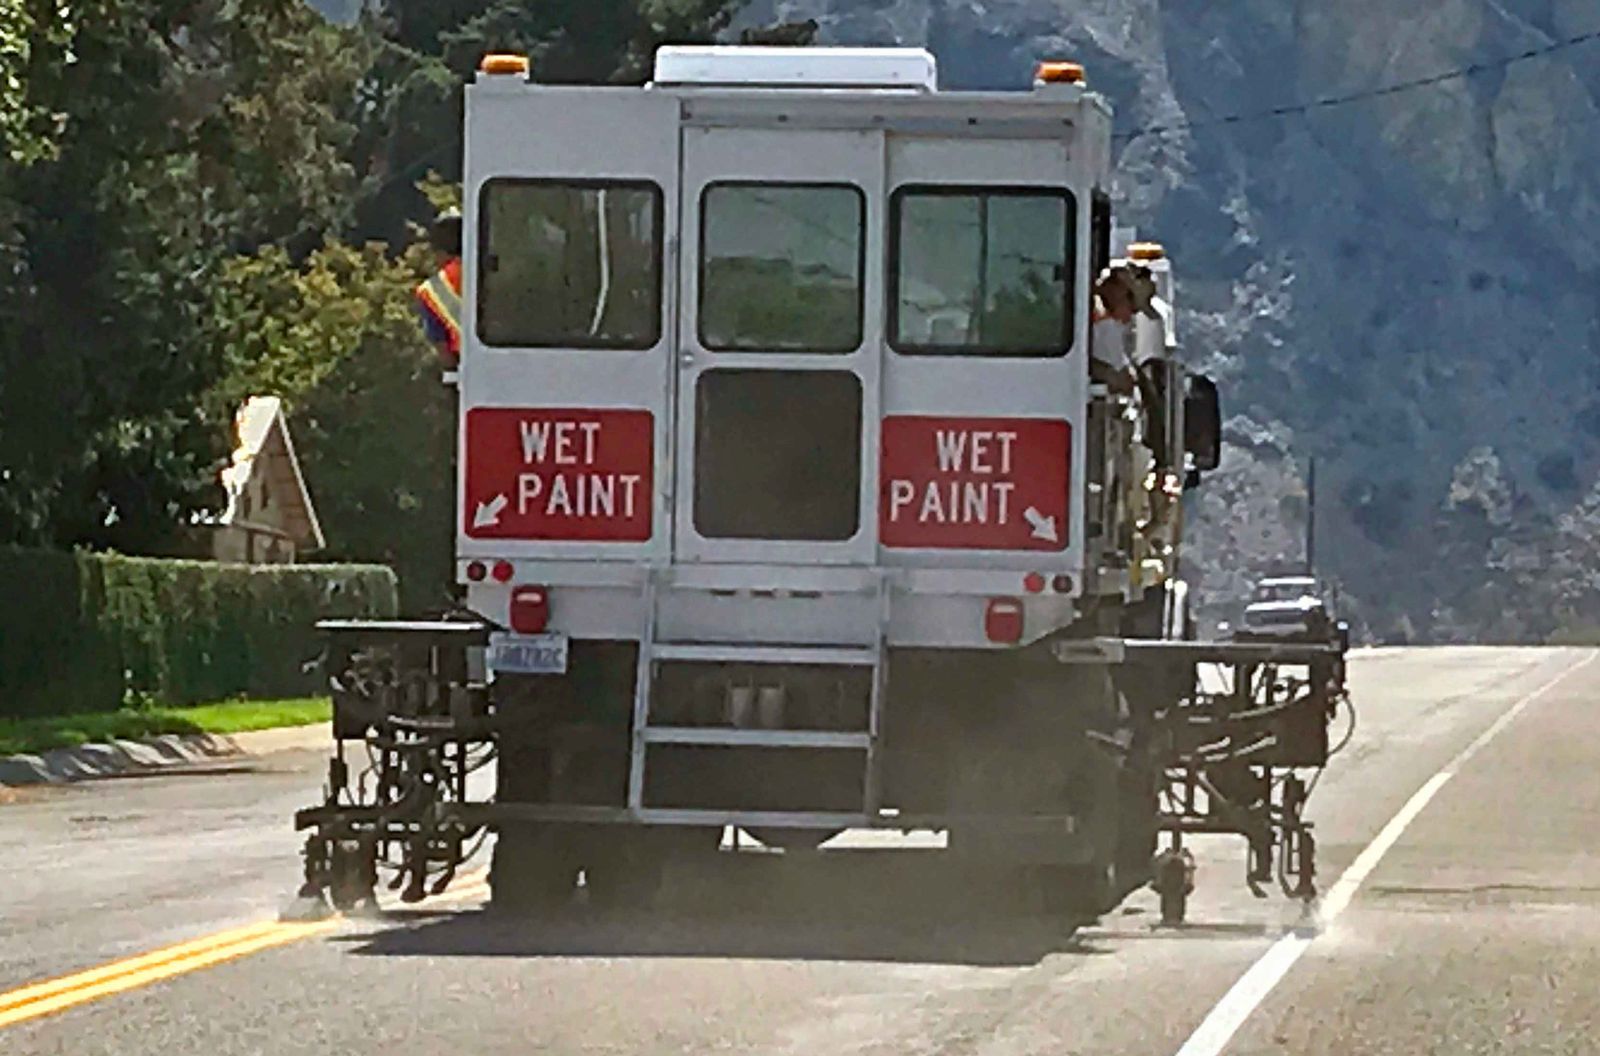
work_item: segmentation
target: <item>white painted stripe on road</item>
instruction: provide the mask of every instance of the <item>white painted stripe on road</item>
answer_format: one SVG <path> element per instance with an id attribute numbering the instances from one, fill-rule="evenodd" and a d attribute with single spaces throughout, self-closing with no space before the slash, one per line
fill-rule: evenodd
<path id="1" fill-rule="evenodd" d="M 1351 864 L 1321 900 L 1318 908 L 1319 926 L 1325 928 L 1348 906 L 1358 888 L 1443 786 L 1483 748 L 1537 700 L 1571 674 L 1595 661 L 1597 653 L 1591 652 L 1518 701 L 1434 775 L 1407 802 Z M 1176 1056 L 1218 1056 L 1256 1008 L 1281 981 L 1315 939 L 1317 932 L 1298 931 L 1282 937 L 1234 984 L 1181 1047 Z"/>

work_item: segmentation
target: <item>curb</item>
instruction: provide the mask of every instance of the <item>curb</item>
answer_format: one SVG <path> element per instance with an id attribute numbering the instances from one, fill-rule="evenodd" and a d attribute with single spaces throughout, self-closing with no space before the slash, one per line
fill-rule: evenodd
<path id="1" fill-rule="evenodd" d="M 172 734 L 136 740 L 115 739 L 104 743 L 93 743 L 36 754 L 23 754 L 0 757 L 0 788 L 10 785 L 61 784 L 106 777 L 181 769 L 223 759 L 267 755 L 277 752 L 318 747 L 331 743 L 331 723 L 253 731 L 226 736 L 211 734 Z"/>

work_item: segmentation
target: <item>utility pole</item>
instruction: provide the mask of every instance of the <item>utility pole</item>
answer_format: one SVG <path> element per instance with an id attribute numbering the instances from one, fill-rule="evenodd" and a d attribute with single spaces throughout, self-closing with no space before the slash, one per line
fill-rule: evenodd
<path id="1" fill-rule="evenodd" d="M 1316 481 L 1315 456 L 1308 458 L 1307 487 L 1307 519 L 1304 557 L 1306 575 L 1315 576 L 1315 536 L 1316 514 Z"/>

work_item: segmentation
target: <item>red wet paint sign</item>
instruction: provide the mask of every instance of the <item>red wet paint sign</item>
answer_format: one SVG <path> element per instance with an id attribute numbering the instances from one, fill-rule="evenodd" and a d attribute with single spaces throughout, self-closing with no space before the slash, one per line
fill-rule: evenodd
<path id="1" fill-rule="evenodd" d="M 465 487 L 462 512 L 464 532 L 478 539 L 641 542 L 651 538 L 653 499 L 653 415 L 642 410 L 553 408 L 474 408 L 466 414 Z"/>
<path id="2" fill-rule="evenodd" d="M 967 418 L 892 416 L 883 420 L 879 507 L 880 541 L 886 547 L 1057 551 L 1066 549 L 1071 431 L 1065 420 L 1026 418 Z"/>

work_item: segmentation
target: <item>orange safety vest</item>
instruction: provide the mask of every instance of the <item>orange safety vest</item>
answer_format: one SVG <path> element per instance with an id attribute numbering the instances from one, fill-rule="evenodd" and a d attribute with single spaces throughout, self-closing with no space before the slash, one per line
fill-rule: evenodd
<path id="1" fill-rule="evenodd" d="M 423 310 L 444 331 L 446 357 L 453 363 L 459 361 L 462 339 L 462 326 L 461 321 L 462 297 L 461 260 L 453 257 L 436 273 L 416 288 L 416 296 Z"/>

